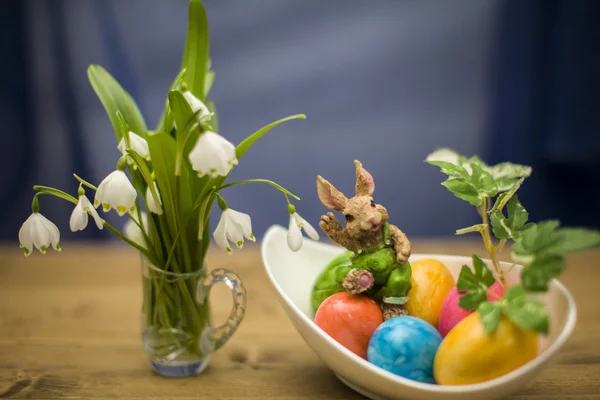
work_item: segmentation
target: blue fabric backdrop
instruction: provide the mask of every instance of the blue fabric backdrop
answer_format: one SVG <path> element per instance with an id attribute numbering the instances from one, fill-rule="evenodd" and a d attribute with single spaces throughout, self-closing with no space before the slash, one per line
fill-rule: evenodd
<path id="1" fill-rule="evenodd" d="M 491 162 L 508 160 L 534 165 L 535 175 L 524 185 L 522 198 L 534 220 L 555 216 L 568 224 L 600 226 L 600 212 L 594 207 L 598 198 L 599 120 L 599 43 L 599 2 L 470 0 L 453 1 L 331 0 L 276 1 L 205 1 L 211 26 L 211 53 L 217 77 L 212 96 L 218 105 L 222 133 L 236 143 L 262 125 L 286 115 L 305 112 L 310 119 L 284 125 L 253 149 L 232 178 L 264 177 L 274 179 L 300 195 L 299 212 L 314 224 L 324 210 L 318 201 L 313 184 L 319 173 L 348 193 L 353 189 L 353 159 L 360 159 L 376 180 L 376 199 L 388 207 L 393 220 L 411 236 L 452 235 L 455 229 L 475 222 L 477 214 L 439 185 L 443 176 L 421 161 L 434 148 L 447 145 L 467 154 L 478 153 Z M 0 112 L 3 124 L 0 134 L 0 188 L 0 240 L 15 241 L 18 228 L 29 213 L 33 182 L 53 185 L 75 193 L 76 183 L 69 175 L 74 171 L 96 182 L 112 170 L 118 157 L 110 123 L 87 81 L 85 70 L 90 63 L 102 64 L 133 94 L 151 127 L 157 122 L 169 83 L 178 71 L 185 34 L 187 1 L 133 0 L 5 0 L 0 10 L 1 54 L 10 54 L 0 65 Z M 258 237 L 273 223 L 288 223 L 284 200 L 268 188 L 239 187 L 226 194 L 232 208 L 251 214 Z M 67 230 L 71 206 L 57 200 L 43 199 L 42 212 L 56 222 L 65 238 L 102 238 L 110 235 L 91 229 L 73 235 Z M 118 225 L 117 216 L 108 219 Z"/>

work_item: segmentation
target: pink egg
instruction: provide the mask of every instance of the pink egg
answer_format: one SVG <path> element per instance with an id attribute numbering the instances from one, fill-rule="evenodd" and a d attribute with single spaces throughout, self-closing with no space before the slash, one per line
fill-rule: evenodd
<path id="1" fill-rule="evenodd" d="M 438 330 L 444 338 L 452 328 L 474 311 L 462 309 L 459 305 L 460 296 L 465 292 L 459 292 L 455 285 L 448 294 L 445 299 L 442 307 L 438 324 Z M 498 297 L 502 298 L 504 294 L 504 288 L 496 281 L 488 290 L 488 301 L 499 301 Z M 495 295 L 489 292 L 495 293 Z"/>
<path id="2" fill-rule="evenodd" d="M 504 296 L 505 290 L 501 285 L 499 282 L 496 282 L 488 289 L 487 296 L 488 301 L 492 302 L 497 301 Z M 495 293 L 496 295 L 492 294 Z M 489 293 L 492 292 L 494 293 Z"/>
<path id="3" fill-rule="evenodd" d="M 465 292 L 459 292 L 455 285 L 447 295 L 442 306 L 442 307 L 438 324 L 438 330 L 443 338 L 450 330 L 463 319 L 472 313 L 473 311 L 465 310 L 459 306 L 459 302 L 460 296 Z"/>

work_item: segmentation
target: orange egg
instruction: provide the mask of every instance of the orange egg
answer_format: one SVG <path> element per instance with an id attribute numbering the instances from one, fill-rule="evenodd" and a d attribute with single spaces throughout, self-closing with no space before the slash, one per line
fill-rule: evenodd
<path id="1" fill-rule="evenodd" d="M 383 323 L 383 317 L 381 309 L 374 301 L 367 297 L 362 295 L 352 295 L 345 292 L 341 292 L 328 297 L 319 307 L 315 316 L 314 322 L 330 336 L 349 350 L 367 360 L 367 350 L 370 338 L 378 326 Z"/>
<path id="2" fill-rule="evenodd" d="M 455 284 L 452 275 L 443 263 L 434 259 L 423 259 L 411 262 L 412 271 L 411 282 L 412 286 L 408 294 L 408 300 L 406 307 L 409 315 L 425 320 L 435 327 L 437 327 L 443 304 L 446 297 Z"/>

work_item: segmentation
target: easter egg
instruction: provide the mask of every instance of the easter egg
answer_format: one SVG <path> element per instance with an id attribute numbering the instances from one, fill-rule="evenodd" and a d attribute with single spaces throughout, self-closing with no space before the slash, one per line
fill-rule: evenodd
<path id="1" fill-rule="evenodd" d="M 487 292 L 487 300 L 491 302 L 498 301 L 502 298 L 503 298 L 505 291 L 504 287 L 498 282 L 496 282 L 491 286 L 490 286 Z"/>
<path id="2" fill-rule="evenodd" d="M 412 287 L 408 293 L 408 300 L 406 307 L 408 314 L 426 321 L 437 328 L 439 318 L 445 298 L 454 285 L 454 280 L 451 274 L 445 265 L 439 261 L 432 259 L 422 259 L 411 263 L 412 269 L 411 283 Z"/>
<path id="3" fill-rule="evenodd" d="M 473 312 L 472 310 L 466 310 L 459 306 L 460 297 L 466 292 L 459 292 L 455 285 L 445 298 L 440 315 L 438 325 L 438 330 L 443 338 L 447 335 L 449 331 L 461 321 Z M 498 301 L 504 296 L 504 288 L 496 281 L 488 290 L 487 301 Z"/>
<path id="4" fill-rule="evenodd" d="M 317 311 L 314 320 L 315 324 L 325 331 L 331 337 L 345 347 L 362 358 L 367 358 L 367 350 L 370 338 L 375 330 L 383 321 L 383 317 L 381 309 L 378 304 L 366 296 L 360 295 L 352 295 L 346 292 L 340 292 L 329 297 L 322 302 Z"/>
<path id="5" fill-rule="evenodd" d="M 430 324 L 420 319 L 409 316 L 399 316 L 388 320 L 378 327 L 371 338 L 368 349 L 368 361 L 385 370 L 400 376 L 420 382 L 435 383 L 433 375 L 433 364 L 436 352 L 442 340 L 438 331 Z"/>
<path id="6" fill-rule="evenodd" d="M 434 377 L 439 384 L 448 385 L 474 384 L 499 377 L 514 370 L 535 358 L 537 353 L 537 335 L 533 332 L 524 330 L 518 327 L 503 315 L 494 333 L 489 334 L 485 331 L 478 312 L 474 312 L 464 319 L 451 330 L 443 340 L 436 355 L 434 365 Z"/>

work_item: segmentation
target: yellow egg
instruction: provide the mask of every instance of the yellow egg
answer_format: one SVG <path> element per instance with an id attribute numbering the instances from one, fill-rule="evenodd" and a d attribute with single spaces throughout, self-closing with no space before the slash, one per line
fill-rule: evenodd
<path id="1" fill-rule="evenodd" d="M 522 330 L 505 317 L 503 316 L 495 332 L 490 335 L 485 331 L 478 312 L 474 312 L 454 327 L 443 340 L 437 352 L 434 362 L 434 375 L 438 384 L 447 385 L 458 385 L 479 383 L 499 377 L 516 369 L 536 357 L 537 351 L 537 337 L 534 332 Z"/>
<path id="2" fill-rule="evenodd" d="M 452 275 L 444 264 L 437 260 L 433 259 L 422 259 L 411 263 L 412 272 L 411 281 L 412 286 L 408 294 L 408 300 L 406 307 L 409 315 L 422 319 L 437 327 L 443 303 L 447 295 L 455 284 Z"/>

